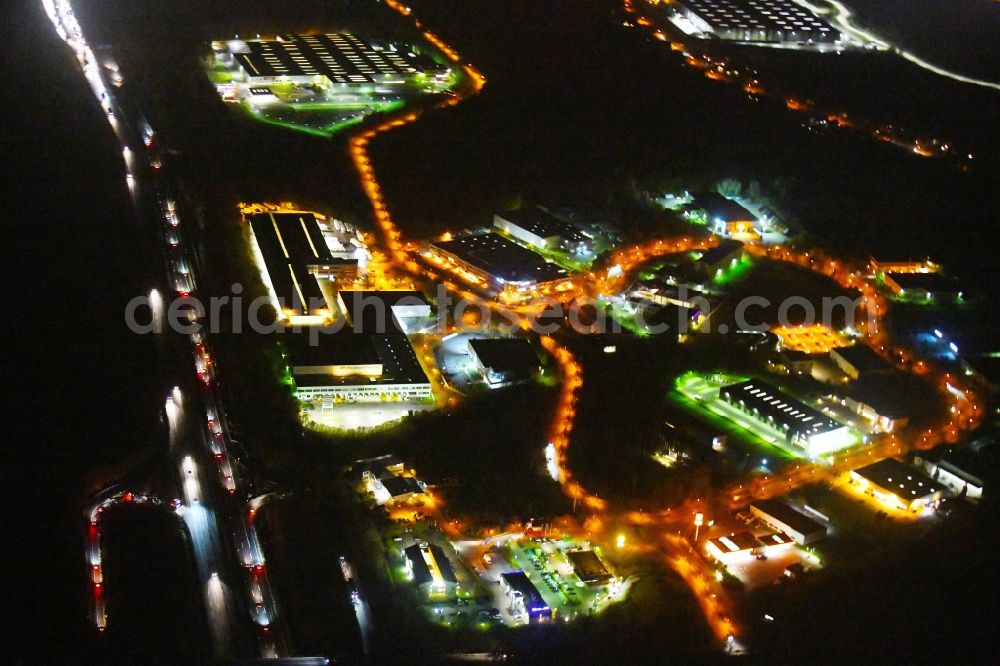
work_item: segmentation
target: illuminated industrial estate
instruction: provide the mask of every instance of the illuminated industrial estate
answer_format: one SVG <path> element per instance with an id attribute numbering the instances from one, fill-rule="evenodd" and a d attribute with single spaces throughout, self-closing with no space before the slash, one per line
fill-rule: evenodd
<path id="1" fill-rule="evenodd" d="M 142 48 L 182 64 L 197 43 L 141 46 L 127 23 L 104 26 L 109 46 L 90 49 L 69 0 L 43 0 L 46 14 L 74 55 L 115 138 L 115 177 L 154 269 L 125 311 L 129 333 L 152 336 L 132 350 L 156 391 L 150 432 L 130 432 L 127 456 L 92 446 L 95 460 L 80 490 L 88 656 L 140 662 L 289 660 L 309 664 L 443 661 L 704 661 L 728 654 L 799 662 L 805 615 L 839 600 L 867 623 L 875 612 L 888 619 L 867 641 L 903 635 L 892 605 L 906 606 L 915 561 L 944 587 L 981 566 L 958 546 L 966 533 L 990 538 L 998 455 L 995 356 L 973 324 L 984 301 L 963 265 L 941 249 L 941 261 L 869 258 L 882 248 L 836 243 L 846 205 L 816 178 L 869 178 L 846 154 L 878 159 L 908 131 L 887 124 L 862 142 L 845 128 L 875 127 L 855 114 L 819 111 L 807 96 L 775 91 L 744 58 L 778 80 L 834 71 L 837 52 L 848 69 L 870 64 L 876 86 L 888 45 L 855 26 L 842 3 L 789 0 L 623 0 L 613 12 L 575 7 L 551 36 L 553 63 L 566 47 L 602 79 L 578 93 L 578 72 L 531 72 L 559 86 L 545 90 L 509 62 L 510 52 L 488 29 L 471 42 L 462 22 L 507 18 L 504 30 L 544 25 L 544 8 L 441 6 L 435 18 L 497 70 L 497 91 L 466 104 L 487 87 L 487 77 L 400 0 L 330 7 L 330 18 L 297 8 L 266 20 L 287 33 L 204 42 L 194 70 L 211 103 L 191 116 L 218 135 L 209 146 L 162 96 L 166 74 L 147 71 Z M 946 190 L 972 173 L 943 141 L 933 140 L 920 176 Z M 817 639 L 837 658 L 861 632 L 835 617 Z M 623 62 L 611 89 L 624 92 L 614 112 L 592 51 Z M 873 225 L 883 211 L 860 199 L 852 225 Z M 537 37 L 526 33 L 522 69 L 538 70 Z M 716 146 L 707 126 L 728 137 L 753 135 L 759 144 Z M 237 203 L 236 196 L 296 198 L 308 203 Z M 556 91 L 584 105 L 551 116 Z M 485 151 L 481 127 L 512 129 Z M 504 96 L 522 84 L 529 103 L 519 108 Z M 899 569 L 899 583 L 872 590 L 871 582 Z M 208 178 L 217 161 L 234 166 L 232 177 Z M 844 307 L 834 318 L 810 310 L 832 301 Z M 919 617 L 946 607 L 923 595 Z M 546 121 L 536 127 L 519 117 L 526 107 Z M 135 643 L 149 634 L 164 656 Z M 137 612 L 153 597 L 168 610 Z M 805 154 L 820 165 L 796 171 Z M 212 34 L 231 33 L 216 16 Z"/>

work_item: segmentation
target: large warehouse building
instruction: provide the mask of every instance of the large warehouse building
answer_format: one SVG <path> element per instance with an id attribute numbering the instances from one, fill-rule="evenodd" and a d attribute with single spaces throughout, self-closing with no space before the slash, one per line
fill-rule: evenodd
<path id="1" fill-rule="evenodd" d="M 787 535 L 800 545 L 806 545 L 822 539 L 826 536 L 826 526 L 798 511 L 785 502 L 773 499 L 754 502 L 750 508 L 753 515 L 770 528 Z"/>
<path id="2" fill-rule="evenodd" d="M 850 482 L 864 492 L 874 497 L 885 505 L 905 511 L 916 512 L 934 503 L 944 495 L 945 487 L 915 469 L 893 458 L 888 458 L 850 472 Z"/>
<path id="3" fill-rule="evenodd" d="M 869 373 L 891 371 L 894 367 L 880 356 L 870 347 L 864 344 L 858 344 L 850 346 L 832 349 L 829 355 L 831 360 L 852 380 L 856 380 Z"/>
<path id="4" fill-rule="evenodd" d="M 338 305 L 355 332 L 374 334 L 415 331 L 425 327 L 431 318 L 431 306 L 422 292 L 414 290 L 340 290 L 337 295 Z"/>
<path id="5" fill-rule="evenodd" d="M 538 289 L 559 289 L 569 285 L 569 276 L 565 270 L 545 260 L 539 255 L 496 233 L 487 233 L 459 237 L 452 240 L 432 243 L 428 248 L 431 258 L 448 265 L 454 266 L 471 275 L 484 286 L 499 291 L 528 292 Z"/>
<path id="6" fill-rule="evenodd" d="M 585 254 L 592 251 L 592 240 L 579 229 L 543 210 L 536 208 L 521 208 L 494 215 L 494 227 L 534 247 L 551 250 L 558 248 L 579 254 Z"/>
<path id="7" fill-rule="evenodd" d="M 572 551 L 566 553 L 567 558 L 573 566 L 574 571 L 581 581 L 590 586 L 602 585 L 610 582 L 613 577 L 595 552 L 588 550 Z"/>
<path id="8" fill-rule="evenodd" d="M 249 223 L 251 249 L 272 304 L 279 316 L 287 324 L 319 324 L 333 318 L 335 308 L 331 306 L 333 283 L 348 284 L 359 276 L 359 263 L 367 253 L 361 240 L 343 228 L 338 231 L 331 223 L 325 221 L 322 228 L 314 213 L 282 209 L 274 211 L 245 212 L 244 219 Z"/>
<path id="9" fill-rule="evenodd" d="M 432 398 L 431 384 L 407 338 L 401 334 L 367 334 L 344 330 L 336 332 L 304 331 L 288 332 L 281 337 L 287 351 L 298 398 L 303 401 L 343 402 L 416 401 Z"/>
<path id="10" fill-rule="evenodd" d="M 815 409 L 759 380 L 750 380 L 722 387 L 719 394 L 721 398 L 754 419 L 785 435 L 786 442 L 802 450 L 810 457 L 818 457 L 853 444 L 853 433 L 847 426 L 832 419 Z"/>
<path id="11" fill-rule="evenodd" d="M 928 301 L 932 300 L 947 301 L 961 300 L 963 294 L 962 289 L 957 279 L 938 272 L 916 272 L 912 273 L 884 273 L 882 282 L 895 294 L 904 299 Z"/>
<path id="12" fill-rule="evenodd" d="M 719 39 L 750 42 L 787 42 L 828 43 L 840 40 L 841 36 L 839 32 L 807 9 L 792 0 L 682 0 L 680 14 L 699 32 L 714 36 Z"/>
<path id="13" fill-rule="evenodd" d="M 417 74 L 437 75 L 447 73 L 448 68 L 425 56 L 419 56 L 393 47 L 381 49 L 350 33 L 329 33 L 312 35 L 283 35 L 274 40 L 234 40 L 227 43 L 228 51 L 244 81 L 250 84 L 262 84 L 278 82 L 335 84 L 345 88 L 375 84 L 401 83 Z"/>

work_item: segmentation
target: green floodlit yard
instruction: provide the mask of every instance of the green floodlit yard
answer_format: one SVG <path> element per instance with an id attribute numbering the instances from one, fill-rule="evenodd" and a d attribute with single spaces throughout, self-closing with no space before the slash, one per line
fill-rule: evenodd
<path id="1" fill-rule="evenodd" d="M 786 461 L 806 458 L 801 450 L 786 443 L 784 433 L 752 418 L 718 397 L 720 386 L 746 381 L 749 377 L 729 375 L 719 373 L 707 374 L 689 372 L 678 377 L 675 384 L 676 390 L 669 394 L 672 399 L 725 431 L 731 437 L 735 435 L 735 443 L 750 446 L 776 460 Z M 863 444 L 860 434 L 854 433 L 851 440 L 837 450 L 842 451 Z"/>
<path id="2" fill-rule="evenodd" d="M 752 261 L 749 256 L 745 255 L 741 260 L 734 263 L 727 269 L 717 272 L 713 280 L 716 285 L 723 286 L 739 280 L 746 276 L 752 266 Z"/>
<path id="3" fill-rule="evenodd" d="M 205 71 L 210 81 L 217 86 L 224 100 L 240 113 L 259 122 L 315 136 L 328 137 L 357 124 L 373 114 L 396 112 L 420 98 L 452 91 L 464 81 L 464 75 L 460 70 L 452 71 L 445 81 L 430 80 L 418 74 L 403 84 L 396 84 L 391 91 L 359 88 L 348 93 L 333 93 L 319 84 L 302 84 L 278 81 L 256 86 L 270 90 L 271 95 L 251 99 L 247 94 L 248 85 L 240 83 L 235 79 L 232 70 L 215 60 Z"/>
<path id="4" fill-rule="evenodd" d="M 403 108 L 406 102 L 402 99 L 393 101 L 364 103 L 355 102 L 342 104 L 330 103 L 311 103 L 282 105 L 278 108 L 264 110 L 256 108 L 244 101 L 238 107 L 251 118 L 264 123 L 317 136 L 328 137 L 346 128 L 360 123 L 365 117 L 377 113 L 389 113 Z"/>

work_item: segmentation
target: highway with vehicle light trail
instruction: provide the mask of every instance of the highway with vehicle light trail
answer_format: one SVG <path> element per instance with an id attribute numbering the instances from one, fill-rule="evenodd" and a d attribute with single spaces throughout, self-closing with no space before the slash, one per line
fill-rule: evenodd
<path id="1" fill-rule="evenodd" d="M 184 523 L 192 543 L 198 579 L 201 585 L 216 657 L 225 659 L 239 657 L 247 651 L 239 645 L 239 636 L 254 635 L 255 651 L 264 658 L 288 654 L 286 634 L 264 565 L 264 557 L 248 510 L 249 486 L 238 460 L 232 455 L 224 409 L 215 390 L 216 372 L 207 341 L 201 331 L 194 331 L 181 338 L 168 333 L 169 343 L 164 352 L 163 373 L 169 373 L 186 352 L 191 365 L 175 369 L 191 378 L 189 389 L 172 388 L 167 395 L 164 408 L 167 418 L 169 454 L 177 466 L 177 487 L 165 489 L 159 496 L 112 487 L 89 507 L 85 552 L 92 588 L 91 614 L 95 627 L 103 633 L 113 620 L 104 603 L 100 521 L 103 512 L 121 502 L 142 502 L 173 507 Z M 195 265 L 183 241 L 184 234 L 175 202 L 168 195 L 155 134 L 144 120 L 127 118 L 115 97 L 115 90 L 125 82 L 116 64 L 106 58 L 103 67 L 86 42 L 69 0 L 43 0 L 43 5 L 58 34 L 72 48 L 94 93 L 119 141 L 126 170 L 126 180 L 140 224 L 149 216 L 145 201 L 155 201 L 153 215 L 156 235 L 164 240 L 165 283 L 172 296 L 185 297 L 196 291 Z M 159 288 L 150 289 L 149 304 L 154 321 L 163 322 L 164 297 Z M 172 495 L 183 498 L 169 502 L 161 498 Z"/>

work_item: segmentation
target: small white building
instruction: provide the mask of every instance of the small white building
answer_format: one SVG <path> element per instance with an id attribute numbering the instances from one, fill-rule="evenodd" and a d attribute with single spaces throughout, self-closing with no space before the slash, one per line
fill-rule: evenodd
<path id="1" fill-rule="evenodd" d="M 750 508 L 753 515 L 770 528 L 789 536 L 801 545 L 807 545 L 825 538 L 826 534 L 826 526 L 796 510 L 790 505 L 782 501 L 773 499 L 754 502 Z"/>

